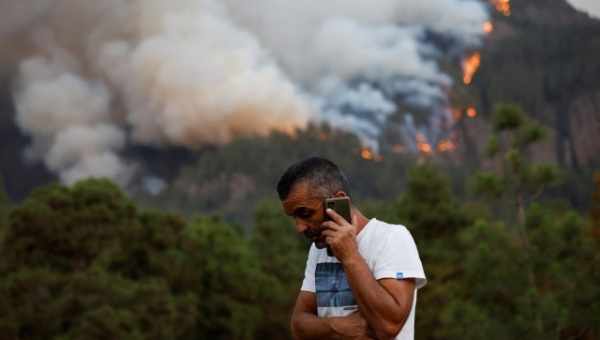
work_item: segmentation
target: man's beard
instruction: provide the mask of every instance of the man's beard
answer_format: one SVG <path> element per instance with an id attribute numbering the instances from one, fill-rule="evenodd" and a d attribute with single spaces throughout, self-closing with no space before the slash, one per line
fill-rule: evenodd
<path id="1" fill-rule="evenodd" d="M 320 229 L 307 229 L 304 233 L 305 237 L 306 237 L 312 241 L 318 249 L 322 249 L 328 246 L 324 238 L 321 237 L 323 229 L 319 228 Z"/>

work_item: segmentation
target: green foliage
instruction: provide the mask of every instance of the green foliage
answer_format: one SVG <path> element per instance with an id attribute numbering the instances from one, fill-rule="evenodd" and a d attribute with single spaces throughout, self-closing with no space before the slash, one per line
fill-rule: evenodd
<path id="1" fill-rule="evenodd" d="M 10 209 L 10 202 L 8 196 L 5 191 L 2 177 L 0 175 L 0 248 L 5 234 L 6 228 L 8 221 L 8 217 Z"/>
<path id="2" fill-rule="evenodd" d="M 493 119 L 493 127 L 495 132 L 501 132 L 509 130 L 515 130 L 522 126 L 524 122 L 525 118 L 525 114 L 522 109 L 518 106 L 514 104 L 501 104 L 495 109 L 495 113 Z"/>
<path id="3" fill-rule="evenodd" d="M 523 225 L 492 220 L 480 210 L 494 210 L 494 205 L 471 204 L 471 212 L 452 195 L 447 178 L 429 163 L 411 170 L 406 190 L 394 204 L 370 204 L 368 212 L 376 217 L 408 225 L 415 239 L 428 277 L 428 285 L 419 292 L 416 323 L 417 338 L 436 339 L 509 339 L 524 336 L 531 339 L 547 338 L 565 339 L 574 334 L 599 334 L 597 313 L 587 313 L 584 301 L 594 301 L 598 298 L 600 282 L 598 271 L 600 252 L 600 237 L 593 238 L 594 229 L 586 227 L 584 220 L 576 213 L 563 206 L 553 206 L 534 203 L 526 210 L 526 218 Z M 501 176 L 490 173 L 480 175 L 482 191 L 503 194 L 506 189 Z M 547 169 L 542 165 L 533 165 L 534 173 L 544 182 L 548 180 Z"/>
<path id="4" fill-rule="evenodd" d="M 600 282 L 600 277 L 592 271 L 597 270 L 597 264 L 589 261 L 598 258 L 598 242 L 591 240 L 582 220 L 573 211 L 548 209 L 534 204 L 528 211 L 525 231 L 500 223 L 490 223 L 486 221 L 479 221 L 463 231 L 460 238 L 461 243 L 467 251 L 463 260 L 463 276 L 448 309 L 443 311 L 443 319 L 446 324 L 444 338 L 476 338 L 484 334 L 486 338 L 497 339 L 515 338 L 521 336 L 534 339 L 543 338 L 561 339 L 565 331 L 572 329 L 586 330 L 591 333 L 598 332 L 598 314 L 589 313 L 581 302 L 598 297 L 598 289 L 593 287 Z"/>
<path id="5" fill-rule="evenodd" d="M 469 216 L 458 203 L 451 192 L 448 178 L 442 174 L 431 163 L 415 167 L 410 170 L 406 191 L 400 196 L 398 200 L 390 204 L 370 205 L 366 210 L 368 214 L 387 221 L 404 224 L 409 228 L 418 246 L 421 259 L 424 265 L 429 283 L 426 288 L 419 292 L 417 309 L 416 328 L 416 334 L 428 334 L 428 337 L 444 339 L 445 335 L 441 311 L 447 308 L 457 284 L 456 277 L 461 273 L 461 254 L 463 250 L 458 245 L 458 236 L 461 230 L 468 227 L 471 223 Z"/>
<path id="6" fill-rule="evenodd" d="M 504 193 L 505 189 L 502 179 L 494 173 L 481 171 L 475 174 L 473 188 L 476 194 L 483 194 L 488 195 L 495 198 L 498 198 Z"/>
<path id="7" fill-rule="evenodd" d="M 464 280 L 458 285 L 464 290 L 443 314 L 448 325 L 446 338 L 456 338 L 469 327 L 471 334 L 479 335 L 487 333 L 499 334 L 498 339 L 525 336 L 529 338 L 567 338 L 573 334 L 598 334 L 597 317 L 578 317 L 586 311 L 582 304 L 582 295 L 587 299 L 597 298 L 598 289 L 591 287 L 600 281 L 594 271 L 597 266 L 589 261 L 598 257 L 598 240 L 591 237 L 591 233 L 580 216 L 564 206 L 541 205 L 538 199 L 544 188 L 558 183 L 560 176 L 558 169 L 553 165 L 535 163 L 527 158 L 531 146 L 541 140 L 545 133 L 538 124 L 523 117 L 522 111 L 516 106 L 499 106 L 495 116 L 495 134 L 492 138 L 493 152 L 488 153 L 496 161 L 493 171 L 479 172 L 474 177 L 474 188 L 476 193 L 492 198 L 493 209 L 505 222 L 480 220 L 460 234 L 462 247 L 468 251 L 463 263 Z"/>
<path id="8" fill-rule="evenodd" d="M 68 188 L 55 185 L 37 190 L 22 204 L 12 211 L 0 252 L 0 315 L 0 334 L 9 339 L 289 339 L 289 315 L 302 279 L 308 245 L 295 231 L 290 219 L 284 215 L 277 200 L 262 200 L 255 212 L 255 226 L 249 233 L 217 217 L 198 217 L 189 222 L 177 215 L 153 211 L 141 211 L 113 184 L 104 180 L 87 180 Z M 495 221 L 482 211 L 492 209 L 482 204 L 461 205 L 452 192 L 448 177 L 430 162 L 410 169 L 406 190 L 395 201 L 388 203 L 365 201 L 368 214 L 384 220 L 407 225 L 416 240 L 429 282 L 419 293 L 416 323 L 418 337 L 430 339 L 507 339 L 519 337 L 564 339 L 582 334 L 593 337 L 600 334 L 599 306 L 590 302 L 600 300 L 600 239 L 595 209 L 590 223 L 564 206 L 533 203 L 527 209 L 523 224 Z M 530 169 L 528 181 L 548 182 L 550 169 L 524 162 L 519 169 Z M 502 193 L 501 176 L 490 174 L 492 189 Z"/>
<path id="9" fill-rule="evenodd" d="M 510 338 L 511 328 L 515 326 L 516 318 L 507 323 L 506 319 L 518 315 L 518 310 L 513 314 L 507 314 L 503 309 L 513 310 L 516 299 L 513 293 L 521 292 L 526 285 L 521 275 L 513 276 L 520 271 L 518 263 L 523 262 L 521 254 L 515 251 L 516 243 L 506 231 L 505 226 L 500 223 L 490 224 L 484 221 L 478 221 L 460 233 L 459 246 L 466 250 L 461 257 L 462 277 L 458 279 L 447 309 L 443 310 L 441 316 L 444 327 L 439 334 L 439 338 L 446 338 L 457 339 L 465 336 L 470 339 L 477 339 L 483 337 L 487 339 L 497 339 Z"/>
<path id="10" fill-rule="evenodd" d="M 543 188 L 543 186 L 548 185 L 552 186 L 560 183 L 561 175 L 557 167 L 547 164 L 533 164 L 524 171 L 522 180 L 523 185 L 526 185 L 529 191 L 539 190 L 539 188 Z"/>
<path id="11" fill-rule="evenodd" d="M 452 235 L 468 222 L 455 199 L 451 194 L 449 180 L 431 165 L 427 164 L 412 168 L 409 173 L 409 177 L 406 190 L 394 206 L 400 221 L 407 224 L 417 238 L 429 239 L 446 235 Z"/>
<path id="12" fill-rule="evenodd" d="M 37 267 L 44 266 L 61 271 L 70 271 L 88 269 L 103 250 L 110 248 L 115 241 L 130 225 L 134 224 L 135 210 L 133 205 L 114 184 L 104 180 L 91 180 L 76 185 L 70 189 L 54 185 L 36 191 L 26 200 L 22 206 L 15 209 L 11 215 L 9 228 L 6 235 L 5 244 L 11 247 L 6 249 L 12 267 L 31 266 Z"/>
<path id="13" fill-rule="evenodd" d="M 497 155 L 497 154 L 500 150 L 500 143 L 497 136 L 493 135 L 493 136 L 489 138 L 486 148 L 485 155 L 488 157 L 492 158 Z"/>
<path id="14" fill-rule="evenodd" d="M 592 227 L 597 228 L 598 234 L 597 236 L 600 238 L 600 171 L 594 175 L 595 190 L 592 197 L 592 205 L 590 215 L 591 215 Z"/>
<path id="15" fill-rule="evenodd" d="M 490 138 L 487 148 L 487 156 L 495 162 L 493 171 L 480 171 L 473 176 L 472 186 L 476 194 L 490 198 L 499 203 L 495 210 L 504 217 L 514 217 L 520 225 L 524 223 L 524 211 L 529 203 L 540 196 L 545 188 L 559 184 L 561 177 L 557 167 L 549 164 L 539 164 L 530 160 L 531 147 L 542 139 L 545 134 L 544 129 L 536 122 L 526 117 L 522 109 L 514 104 L 500 104 L 496 109 L 493 123 L 495 132 Z"/>
<path id="16" fill-rule="evenodd" d="M 252 338 L 260 318 L 259 294 L 264 278 L 260 270 L 257 258 L 244 238 L 231 226 L 215 218 L 200 218 L 191 223 L 186 230 L 185 239 L 190 241 L 194 245 L 190 249 L 192 261 L 192 266 L 185 268 L 199 277 L 195 291 L 200 300 L 196 332 L 197 336 L 201 338 L 224 339 L 248 339 Z"/>
<path id="17" fill-rule="evenodd" d="M 541 141 L 546 137 L 546 132 L 540 124 L 536 122 L 528 122 L 528 124 L 518 131 L 517 135 L 515 137 L 514 146 L 518 148 L 521 147 L 526 147 L 531 144 Z"/>
<path id="18" fill-rule="evenodd" d="M 1 307 L 4 315 L 10 316 L 0 320 L 0 327 L 7 338 L 40 339 L 62 336 L 66 338 L 89 339 L 124 338 L 156 339 L 173 338 L 190 326 L 194 319 L 193 304 L 182 299 L 169 299 L 168 289 L 164 283 L 159 281 L 134 282 L 103 271 L 95 270 L 67 274 L 40 268 L 31 268 L 9 274 L 3 281 L 0 292 L 3 303 Z"/>
<path id="19" fill-rule="evenodd" d="M 0 316 L 0 333 L 7 338 L 32 339 L 252 339 L 261 334 L 284 334 L 281 338 L 287 338 L 287 323 L 280 319 L 290 307 L 289 297 L 295 292 L 301 270 L 300 255 L 291 256 L 291 246 L 297 243 L 298 252 L 305 251 L 297 239 L 282 243 L 279 252 L 290 254 L 289 261 L 268 264 L 270 243 L 277 245 L 284 234 L 275 229 L 282 220 L 270 209 L 262 210 L 258 217 L 264 235 L 257 233 L 252 242 L 231 225 L 217 218 L 202 217 L 188 223 L 179 216 L 154 211 L 142 212 L 113 184 L 105 180 L 87 180 L 68 188 L 56 185 L 36 190 L 20 207 L 14 208 L 0 252 Z M 263 315 L 274 313 L 268 321 Z M 272 311 L 264 306 L 278 307 Z M 276 233 L 269 237 L 268 229 Z"/>
<path id="20" fill-rule="evenodd" d="M 261 202 L 256 212 L 255 224 L 251 237 L 251 245 L 257 252 L 262 271 L 268 275 L 268 280 L 262 288 L 262 294 L 259 305 L 261 306 L 261 320 L 257 337 L 267 339 L 288 339 L 290 332 L 288 325 L 290 314 L 302 281 L 309 245 L 304 237 L 299 235 L 295 230 L 291 219 L 282 212 L 281 204 L 277 201 L 267 200 Z"/>
<path id="21" fill-rule="evenodd" d="M 191 294 L 172 295 L 169 284 L 160 272 L 133 279 L 117 270 L 112 261 L 129 246 L 129 242 L 140 238 L 142 229 L 135 207 L 115 185 L 105 180 L 88 180 L 77 184 L 70 188 L 51 186 L 35 191 L 21 206 L 14 209 L 3 245 L 0 266 L 4 275 L 0 285 L 0 314 L 11 316 L 0 321 L 3 336 L 24 339 L 72 338 L 99 339 L 113 338 L 152 339 L 176 338 L 191 329 L 196 319 L 194 309 L 196 298 Z"/>

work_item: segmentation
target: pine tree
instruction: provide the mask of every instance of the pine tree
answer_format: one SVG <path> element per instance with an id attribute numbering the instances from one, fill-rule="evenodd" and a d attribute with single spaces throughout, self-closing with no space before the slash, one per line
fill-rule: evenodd
<path id="1" fill-rule="evenodd" d="M 8 223 L 8 216 L 10 207 L 10 203 L 7 195 L 5 191 L 2 177 L 0 175 L 0 246 L 2 242 L 6 228 L 6 224 Z"/>
<path id="2" fill-rule="evenodd" d="M 262 271 L 266 274 L 267 286 L 260 304 L 262 317 L 257 334 L 258 338 L 273 339 L 289 339 L 290 335 L 289 324 L 289 315 L 292 309 L 302 281 L 309 245 L 303 236 L 298 235 L 292 224 L 292 220 L 283 213 L 281 205 L 278 201 L 266 200 L 259 204 L 255 217 L 255 224 L 251 237 L 251 244 L 258 255 Z"/>
<path id="3" fill-rule="evenodd" d="M 495 162 L 495 169 L 490 171 L 481 171 L 475 177 L 474 184 L 475 192 L 492 199 L 495 204 L 501 203 L 499 211 L 504 217 L 511 218 L 521 226 L 525 223 L 525 212 L 528 205 L 539 197 L 547 187 L 558 184 L 560 176 L 557 168 L 553 165 L 538 163 L 531 160 L 532 146 L 542 140 L 545 135 L 545 130 L 536 122 L 528 118 L 520 107 L 512 104 L 501 104 L 496 108 L 493 120 L 493 128 L 494 132 L 488 142 L 486 152 L 489 159 Z"/>

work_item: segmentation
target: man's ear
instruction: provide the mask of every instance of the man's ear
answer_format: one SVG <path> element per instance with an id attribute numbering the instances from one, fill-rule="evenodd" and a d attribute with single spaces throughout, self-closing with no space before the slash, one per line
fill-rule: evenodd
<path id="1" fill-rule="evenodd" d="M 341 190 L 335 193 L 334 197 L 349 197 L 345 191 L 341 191 Z"/>
<path id="2" fill-rule="evenodd" d="M 352 201 L 345 191 L 340 190 L 335 193 L 334 197 L 347 197 L 349 200 L 351 207 L 352 205 Z"/>

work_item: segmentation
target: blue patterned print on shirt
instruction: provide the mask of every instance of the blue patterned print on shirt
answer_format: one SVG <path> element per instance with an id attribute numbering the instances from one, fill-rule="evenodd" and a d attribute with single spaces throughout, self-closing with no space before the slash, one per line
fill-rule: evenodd
<path id="1" fill-rule="evenodd" d="M 338 307 L 353 306 L 357 304 L 353 296 L 341 263 L 318 263 L 316 267 L 315 276 L 317 303 L 317 307 Z"/>

